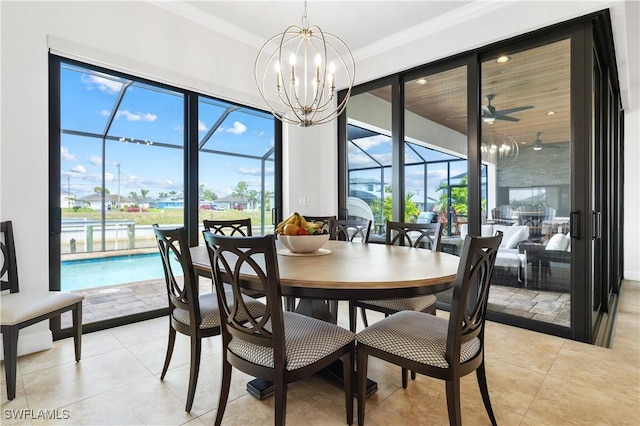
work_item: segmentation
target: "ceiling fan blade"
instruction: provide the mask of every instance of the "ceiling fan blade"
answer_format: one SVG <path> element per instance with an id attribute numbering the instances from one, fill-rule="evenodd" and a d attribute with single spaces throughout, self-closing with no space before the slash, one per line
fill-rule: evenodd
<path id="1" fill-rule="evenodd" d="M 534 108 L 533 106 L 523 106 L 521 107 L 517 107 L 498 111 L 494 114 L 499 115 L 508 115 L 517 112 Z"/>
<path id="2" fill-rule="evenodd" d="M 516 122 L 520 121 L 520 119 L 515 117 L 512 117 L 504 115 L 499 115 L 494 118 L 498 120 L 503 120 L 507 121 Z"/>

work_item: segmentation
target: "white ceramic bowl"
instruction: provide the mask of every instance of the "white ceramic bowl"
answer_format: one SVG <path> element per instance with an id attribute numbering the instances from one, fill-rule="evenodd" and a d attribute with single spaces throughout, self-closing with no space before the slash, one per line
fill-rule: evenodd
<path id="1" fill-rule="evenodd" d="M 329 239 L 329 234 L 299 235 L 290 236 L 279 234 L 278 239 L 284 247 L 295 253 L 309 253 L 314 252 L 322 247 Z"/>

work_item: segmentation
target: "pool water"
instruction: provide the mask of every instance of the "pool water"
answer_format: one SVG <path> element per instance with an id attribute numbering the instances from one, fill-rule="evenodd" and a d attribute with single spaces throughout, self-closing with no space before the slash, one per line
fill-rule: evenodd
<path id="1" fill-rule="evenodd" d="M 164 275 L 160 253 L 150 253 L 102 258 L 65 261 L 61 262 L 61 290 L 69 291 L 108 286 L 155 279 L 163 279 Z M 174 270 L 179 272 L 180 268 L 177 261 L 172 260 Z"/>

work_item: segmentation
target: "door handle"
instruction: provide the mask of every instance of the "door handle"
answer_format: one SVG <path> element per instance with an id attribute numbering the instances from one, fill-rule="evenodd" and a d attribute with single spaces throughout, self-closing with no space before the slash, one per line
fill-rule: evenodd
<path id="1" fill-rule="evenodd" d="M 594 211 L 592 212 L 593 216 L 593 220 L 592 239 L 600 239 L 602 235 L 602 229 L 601 212 L 596 212 Z"/>
<path id="2" fill-rule="evenodd" d="M 581 235 L 580 230 L 581 232 L 580 222 L 581 214 L 579 210 L 578 211 L 574 211 L 570 213 L 570 230 L 571 238 L 576 239 L 581 239 Z"/>

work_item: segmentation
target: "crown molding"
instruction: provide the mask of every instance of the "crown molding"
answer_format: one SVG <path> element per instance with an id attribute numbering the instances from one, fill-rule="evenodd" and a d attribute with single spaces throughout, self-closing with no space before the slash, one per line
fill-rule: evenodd
<path id="1" fill-rule="evenodd" d="M 263 38 L 215 16 L 207 13 L 183 0 L 146 0 L 153 5 L 166 10 L 172 13 L 199 24 L 209 29 L 245 44 L 256 49 L 260 49 L 264 42 Z"/>

